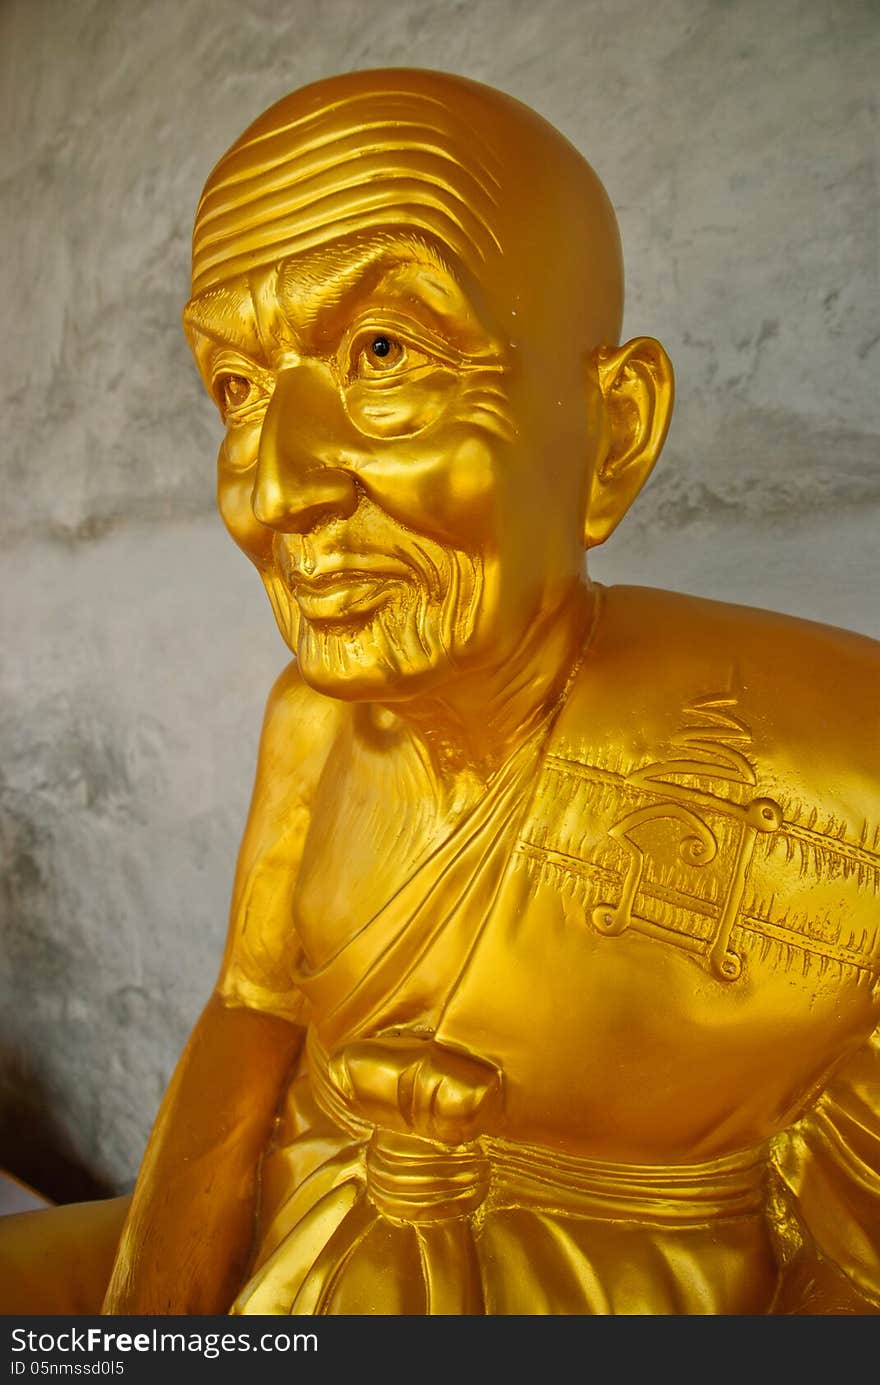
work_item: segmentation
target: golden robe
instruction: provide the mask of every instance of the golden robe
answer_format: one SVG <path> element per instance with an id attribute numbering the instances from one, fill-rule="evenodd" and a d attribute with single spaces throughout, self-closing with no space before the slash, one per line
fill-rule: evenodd
<path id="1" fill-rule="evenodd" d="M 308 1038 L 263 1164 L 258 1252 L 234 1313 L 749 1314 L 792 1310 L 785 1286 L 794 1265 L 830 1266 L 852 1297 L 839 1311 L 880 1312 L 880 740 L 876 705 L 880 652 L 870 639 L 778 616 L 639 588 L 604 591 L 598 624 L 560 710 L 500 769 L 480 802 L 378 913 L 319 970 L 299 964 L 290 1004 L 307 1004 Z M 475 1136 L 450 1144 L 375 1126 L 359 1116 L 336 1077 L 333 1056 L 357 1040 L 405 1033 L 490 1065 L 500 1073 L 501 1092 Z"/>

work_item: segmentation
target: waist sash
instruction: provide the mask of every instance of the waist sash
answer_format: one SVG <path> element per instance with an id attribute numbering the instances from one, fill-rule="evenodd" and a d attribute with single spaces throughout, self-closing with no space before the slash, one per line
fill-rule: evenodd
<path id="1" fill-rule="evenodd" d="M 481 1137 L 469 1144 L 448 1147 L 409 1133 L 377 1129 L 357 1116 L 330 1077 L 327 1054 L 312 1028 L 307 1041 L 311 1085 L 316 1102 L 332 1123 L 366 1147 L 365 1174 L 368 1193 L 380 1212 L 394 1220 L 417 1224 L 468 1216 L 484 1203 L 494 1210 L 510 1206 L 552 1208 L 572 1215 L 668 1227 L 693 1227 L 762 1213 L 768 1152 L 766 1143 L 703 1162 L 673 1165 L 612 1163 L 494 1137 Z"/>

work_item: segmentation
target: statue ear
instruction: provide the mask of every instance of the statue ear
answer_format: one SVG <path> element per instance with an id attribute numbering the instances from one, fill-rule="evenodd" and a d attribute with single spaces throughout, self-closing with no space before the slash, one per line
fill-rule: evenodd
<path id="1" fill-rule="evenodd" d="M 590 482 L 585 531 L 586 548 L 595 547 L 607 539 L 629 508 L 647 479 L 660 452 L 668 430 L 674 399 L 674 381 L 672 365 L 663 347 L 654 339 L 640 336 L 617 348 L 599 347 L 592 357 L 604 406 L 606 426 Z"/>

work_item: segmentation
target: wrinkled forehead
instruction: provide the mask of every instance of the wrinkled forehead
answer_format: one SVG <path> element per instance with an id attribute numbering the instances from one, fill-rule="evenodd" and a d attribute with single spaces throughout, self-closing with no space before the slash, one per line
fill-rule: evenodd
<path id="1" fill-rule="evenodd" d="M 448 103 L 426 92 L 352 92 L 320 105 L 280 107 L 271 123 L 259 122 L 238 141 L 212 172 L 197 211 L 193 242 L 193 297 L 239 275 L 245 275 L 340 238 L 399 227 L 423 232 L 443 245 L 476 277 L 503 248 L 500 241 L 501 163 L 475 125 Z"/>

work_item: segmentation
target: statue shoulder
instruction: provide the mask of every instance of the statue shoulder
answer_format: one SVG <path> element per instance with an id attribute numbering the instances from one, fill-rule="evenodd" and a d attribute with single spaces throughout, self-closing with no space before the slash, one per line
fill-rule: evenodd
<path id="1" fill-rule="evenodd" d="M 344 706 L 313 691 L 302 678 L 295 661 L 290 662 L 275 681 L 267 701 L 259 747 L 253 793 L 239 855 L 232 912 L 256 869 L 265 875 L 267 861 L 282 862 L 286 871 L 295 873 L 309 819 L 314 793 L 345 713 Z"/>
<path id="2" fill-rule="evenodd" d="M 289 723 L 291 727 L 302 720 L 315 718 L 331 720 L 334 716 L 338 717 L 340 706 L 339 702 L 312 689 L 303 678 L 296 659 L 291 659 L 277 677 L 270 690 L 266 707 L 267 724 L 271 718 L 272 724 Z"/>
<path id="3" fill-rule="evenodd" d="M 302 999 L 291 978 L 298 947 L 291 921 L 290 904 L 308 828 L 315 790 L 346 711 L 345 706 L 317 693 L 306 684 L 293 660 L 275 681 L 268 698 L 261 736 L 253 795 L 238 858 L 227 943 L 216 989 L 225 1002 L 296 1020 L 302 1009 Z"/>
<path id="4" fill-rule="evenodd" d="M 581 677 L 578 699 L 582 714 L 594 720 L 599 703 L 610 715 L 615 704 L 622 718 L 640 722 L 640 734 L 647 734 L 652 726 L 675 736 L 677 718 L 693 704 L 725 703 L 731 715 L 744 719 L 755 744 L 769 753 L 811 752 L 821 746 L 824 765 L 858 764 L 860 775 L 870 774 L 880 787 L 880 642 L 854 632 L 774 612 L 655 589 L 623 586 L 604 589 L 595 637 Z"/>
<path id="5" fill-rule="evenodd" d="M 640 644 L 653 650 L 691 648 L 695 636 L 708 642 L 707 648 L 714 657 L 726 658 L 780 655 L 795 676 L 803 663 L 814 668 L 816 657 L 860 663 L 880 674 L 880 642 L 853 631 L 770 610 L 659 589 L 633 586 L 601 588 L 603 606 L 597 630 L 597 641 L 617 645 L 628 640 L 638 631 Z M 795 667 L 790 664 L 792 657 L 799 662 Z"/>
<path id="6" fill-rule="evenodd" d="M 858 839 L 880 830 L 880 644 L 864 635 L 784 615 L 655 589 L 620 586 L 601 590 L 602 605 L 590 649 L 554 734 L 555 751 L 564 758 L 627 775 L 659 762 L 679 764 L 673 777 L 683 775 L 682 762 L 729 765 L 722 773 L 727 780 L 735 763 L 744 778 L 782 796 L 793 815 L 841 824 Z"/>
<path id="7" fill-rule="evenodd" d="M 327 756 L 347 711 L 346 705 L 317 692 L 305 682 L 295 660 L 291 660 L 275 681 L 267 699 L 260 744 L 258 776 L 286 784 L 289 792 L 294 780 L 300 794 L 308 795 L 319 777 Z"/>

